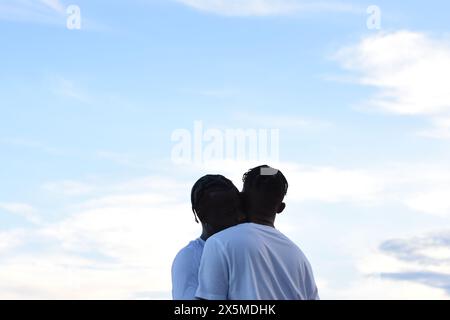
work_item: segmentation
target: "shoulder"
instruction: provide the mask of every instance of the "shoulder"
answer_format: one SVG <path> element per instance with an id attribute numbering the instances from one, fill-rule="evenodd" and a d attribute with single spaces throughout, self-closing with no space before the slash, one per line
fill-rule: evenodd
<path id="1" fill-rule="evenodd" d="M 173 262 L 172 271 L 178 267 L 184 268 L 188 265 L 191 265 L 193 262 L 201 257 L 204 245 L 204 241 L 200 239 L 197 239 L 192 241 L 178 252 Z"/>
<path id="2" fill-rule="evenodd" d="M 235 225 L 237 226 L 230 227 L 215 234 L 208 238 L 205 244 L 205 249 L 204 251 L 207 256 L 214 254 L 217 255 L 226 254 L 232 248 L 239 247 L 242 242 L 242 238 L 246 235 L 241 225 Z"/>
<path id="3" fill-rule="evenodd" d="M 284 239 L 284 243 L 286 250 L 286 254 L 296 258 L 300 263 L 300 265 L 308 269 L 312 268 L 311 267 L 309 262 L 306 256 L 300 247 L 296 243 L 283 233 L 278 230 L 275 231 L 280 239 Z"/>
<path id="4" fill-rule="evenodd" d="M 239 238 L 246 235 L 247 234 L 246 230 L 249 227 L 247 223 L 243 223 L 232 227 L 230 227 L 215 234 L 208 239 L 207 244 L 211 239 L 212 241 L 210 242 L 223 243 L 228 243 L 228 242 Z"/>

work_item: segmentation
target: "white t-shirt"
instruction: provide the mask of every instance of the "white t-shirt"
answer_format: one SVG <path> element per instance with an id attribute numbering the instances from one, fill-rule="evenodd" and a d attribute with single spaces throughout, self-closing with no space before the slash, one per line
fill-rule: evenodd
<path id="1" fill-rule="evenodd" d="M 275 228 L 263 225 L 251 223 L 245 223 L 227 229 L 212 236 L 206 242 L 201 260 L 199 272 L 199 284 L 195 297 L 211 300 L 295 300 L 319 299 L 318 292 L 311 267 L 303 252 L 289 239 Z"/>
<path id="2" fill-rule="evenodd" d="M 172 296 L 174 300 L 191 300 L 195 299 L 195 294 L 198 284 L 198 272 L 205 241 L 199 238 L 193 241 L 192 241 L 185 247 L 179 251 L 174 260 L 172 266 Z"/>

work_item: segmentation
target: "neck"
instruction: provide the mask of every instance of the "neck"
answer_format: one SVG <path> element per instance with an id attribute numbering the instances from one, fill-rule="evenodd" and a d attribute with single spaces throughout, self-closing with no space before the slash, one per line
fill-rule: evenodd
<path id="1" fill-rule="evenodd" d="M 272 227 L 274 227 L 275 217 L 275 215 L 272 216 L 268 215 L 248 214 L 247 219 L 247 221 L 252 223 L 264 225 Z"/>
<path id="2" fill-rule="evenodd" d="M 206 229 L 208 229 L 202 222 L 202 233 L 200 237 L 202 240 L 206 241 L 211 235 L 211 233 Z"/>

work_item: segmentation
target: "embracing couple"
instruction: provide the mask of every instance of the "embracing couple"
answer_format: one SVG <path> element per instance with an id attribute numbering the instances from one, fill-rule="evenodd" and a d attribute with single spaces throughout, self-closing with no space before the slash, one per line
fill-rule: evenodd
<path id="1" fill-rule="evenodd" d="M 288 183 L 282 172 L 265 165 L 248 170 L 243 177 L 243 189 L 240 193 L 232 182 L 221 175 L 207 175 L 199 179 L 192 188 L 191 199 L 195 220 L 199 219 L 202 225 L 202 234 L 199 238 L 191 242 L 176 255 L 172 268 L 172 291 L 173 299 L 180 300 L 201 299 L 214 300 L 274 300 L 278 299 L 291 300 L 319 299 L 318 292 L 310 264 L 300 248 L 274 227 L 276 214 L 282 213 L 286 205 L 283 201 L 288 189 Z"/>

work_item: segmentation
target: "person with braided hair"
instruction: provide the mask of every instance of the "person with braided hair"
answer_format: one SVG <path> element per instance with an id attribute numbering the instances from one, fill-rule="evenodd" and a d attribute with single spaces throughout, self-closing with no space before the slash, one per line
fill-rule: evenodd
<path id="1" fill-rule="evenodd" d="M 230 180 L 221 175 L 205 175 L 198 180 L 191 189 L 191 202 L 195 220 L 198 224 L 199 220 L 202 226 L 202 232 L 200 237 L 192 241 L 177 254 L 172 265 L 172 296 L 174 300 L 190 300 L 195 299 L 195 293 L 198 283 L 198 270 L 205 242 L 209 237 L 218 232 L 243 221 L 244 217 L 242 211 L 239 191 Z"/>

